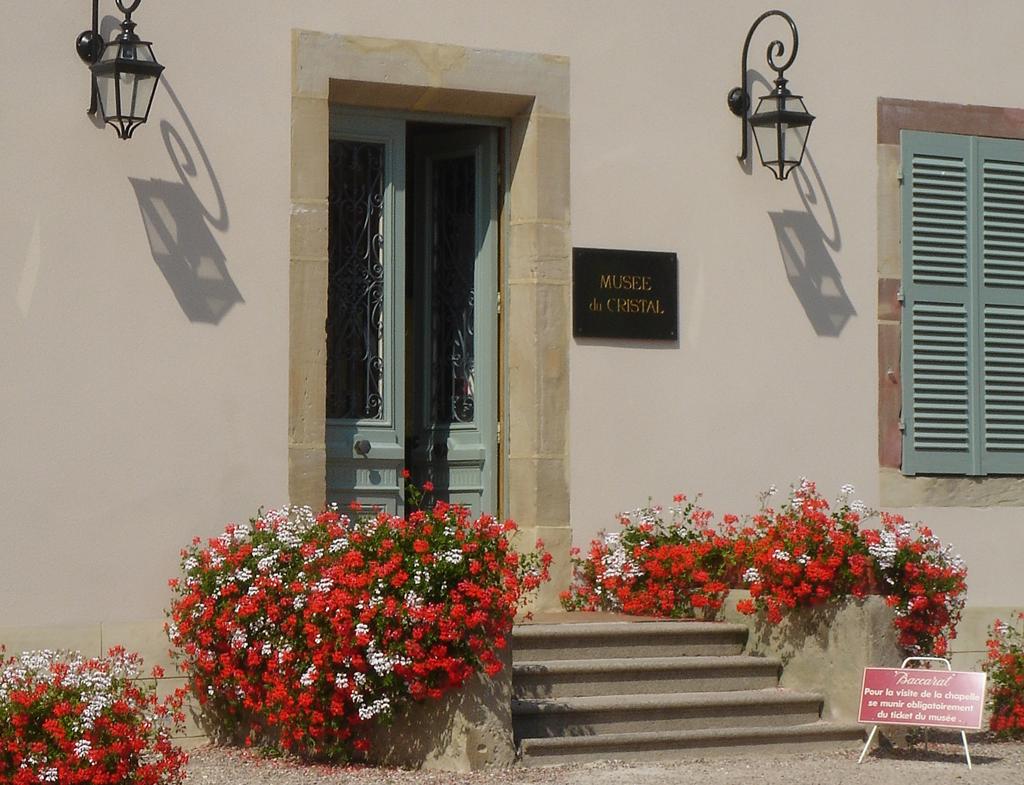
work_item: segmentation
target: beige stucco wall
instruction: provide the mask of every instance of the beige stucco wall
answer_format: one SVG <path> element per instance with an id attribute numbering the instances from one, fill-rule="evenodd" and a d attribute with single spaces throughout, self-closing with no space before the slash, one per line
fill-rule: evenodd
<path id="1" fill-rule="evenodd" d="M 680 343 L 569 342 L 570 515 L 576 541 L 583 544 L 619 510 L 681 491 L 702 493 L 712 509 L 742 513 L 753 509 L 759 489 L 808 475 L 828 492 L 849 481 L 868 505 L 879 503 L 877 387 L 877 189 L 876 101 L 879 96 L 1014 107 L 1024 106 L 1024 86 L 1016 76 L 1016 33 L 1024 22 L 1024 7 L 1012 0 L 977 3 L 881 2 L 787 3 L 801 30 L 800 53 L 788 76 L 817 116 L 803 173 L 784 183 L 737 165 L 739 123 L 725 108 L 725 95 L 738 81 L 740 47 L 749 25 L 765 7 L 756 2 L 574 0 L 563 2 L 279 2 L 252 0 L 243 11 L 231 5 L 143 2 L 135 18 L 168 70 L 150 121 L 129 143 L 94 128 L 85 115 L 89 81 L 72 45 L 88 18 L 85 6 L 11 4 L 4 17 L 10 31 L 46 30 L 47 52 L 29 58 L 24 47 L 6 47 L 0 58 L 0 167 L 6 187 L 0 219 L 4 250 L 0 282 L 0 628 L 160 621 L 179 546 L 288 495 L 289 264 L 292 30 L 381 37 L 564 56 L 570 62 L 571 236 L 572 245 L 676 251 L 680 260 Z M 973 607 L 1024 605 L 1020 509 L 935 507 L 908 510 L 956 545 L 968 561 Z M 756 36 L 750 65 L 764 73 L 763 50 L 780 27 Z"/>

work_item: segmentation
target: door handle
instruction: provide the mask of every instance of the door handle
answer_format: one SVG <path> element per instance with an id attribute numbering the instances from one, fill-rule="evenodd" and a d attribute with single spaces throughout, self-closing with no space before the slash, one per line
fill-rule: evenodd
<path id="1" fill-rule="evenodd" d="M 368 455 L 371 449 L 371 443 L 367 440 L 363 439 L 355 442 L 353 446 L 356 454 L 364 457 Z"/>

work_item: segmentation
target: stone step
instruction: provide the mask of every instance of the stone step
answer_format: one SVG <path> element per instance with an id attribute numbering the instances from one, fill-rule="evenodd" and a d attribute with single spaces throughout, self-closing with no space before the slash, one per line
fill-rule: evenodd
<path id="1" fill-rule="evenodd" d="M 775 688 L 759 690 L 655 694 L 628 696 L 600 696 L 553 699 L 516 699 L 512 705 L 513 726 L 516 739 L 564 736 L 587 736 L 599 734 L 768 726 L 812 724 L 820 718 L 822 698 L 818 695 Z"/>
<path id="2" fill-rule="evenodd" d="M 781 667 L 779 659 L 744 656 L 694 656 L 686 657 L 613 658 L 533 662 L 514 662 L 513 675 L 513 698 L 556 698 L 686 692 L 753 690 L 776 687 Z"/>
<path id="3" fill-rule="evenodd" d="M 749 630 L 743 625 L 711 622 L 660 620 L 635 622 L 623 621 L 567 623 L 533 623 L 517 625 L 513 630 L 512 641 L 513 659 L 520 661 L 543 661 L 609 657 L 720 656 L 742 654 Z"/>
<path id="4" fill-rule="evenodd" d="M 614 759 L 650 761 L 673 760 L 731 754 L 754 753 L 770 748 L 772 752 L 802 752 L 826 749 L 847 748 L 854 749 L 863 743 L 864 731 L 861 725 L 819 722 L 792 726 L 723 728 L 649 732 L 613 733 L 597 735 L 523 739 L 520 749 L 522 765 L 535 766 Z"/>

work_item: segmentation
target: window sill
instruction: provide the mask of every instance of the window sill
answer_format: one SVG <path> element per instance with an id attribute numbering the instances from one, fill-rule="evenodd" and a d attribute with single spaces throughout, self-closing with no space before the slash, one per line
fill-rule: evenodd
<path id="1" fill-rule="evenodd" d="M 914 476 L 903 475 L 899 470 L 882 468 L 880 472 L 880 500 L 882 508 L 897 507 L 1011 507 L 1024 506 L 1024 478 L 1016 476 L 995 476 L 983 477 L 918 475 Z"/>

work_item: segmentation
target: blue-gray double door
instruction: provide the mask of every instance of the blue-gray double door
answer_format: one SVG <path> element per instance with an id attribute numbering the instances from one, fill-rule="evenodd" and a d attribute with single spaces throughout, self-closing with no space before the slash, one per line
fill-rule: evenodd
<path id="1" fill-rule="evenodd" d="M 346 507 L 354 501 L 366 510 L 377 506 L 400 515 L 404 510 L 404 468 L 416 483 L 432 482 L 436 498 L 470 506 L 475 513 L 496 512 L 498 472 L 498 133 L 496 128 L 411 122 L 401 118 L 338 112 L 332 118 L 330 149 L 330 199 L 326 415 L 327 499 Z"/>

